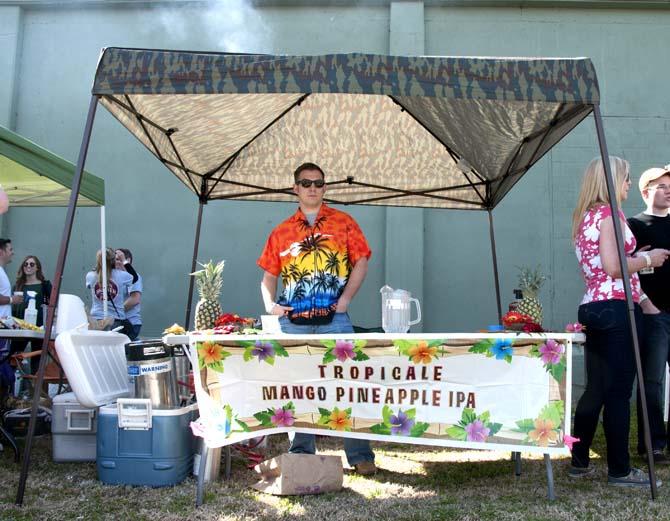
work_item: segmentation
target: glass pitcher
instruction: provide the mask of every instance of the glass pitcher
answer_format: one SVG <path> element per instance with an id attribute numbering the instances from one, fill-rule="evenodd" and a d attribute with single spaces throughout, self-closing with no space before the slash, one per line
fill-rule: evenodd
<path id="1" fill-rule="evenodd" d="M 418 299 L 411 297 L 411 293 L 405 290 L 399 289 L 394 289 L 386 285 L 380 289 L 382 309 L 382 327 L 385 333 L 407 333 L 411 325 L 418 324 L 421 320 L 421 314 L 420 305 Z M 410 305 L 412 301 L 416 304 L 417 316 L 416 320 L 410 320 Z"/>

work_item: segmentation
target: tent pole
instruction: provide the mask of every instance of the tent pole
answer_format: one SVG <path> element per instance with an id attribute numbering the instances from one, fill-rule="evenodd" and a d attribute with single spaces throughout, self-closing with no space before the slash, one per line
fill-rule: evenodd
<path id="1" fill-rule="evenodd" d="M 498 268 L 493 221 L 492 210 L 488 209 L 490 236 L 492 256 L 493 267 L 496 296 L 498 319 L 498 323 L 502 325 L 502 310 Z"/>
<path id="2" fill-rule="evenodd" d="M 106 226 L 105 215 L 105 207 L 103 204 L 100 208 L 101 241 L 101 255 L 102 277 L 103 307 L 103 316 L 105 319 L 108 315 L 108 294 L 109 296 L 108 287 L 109 281 L 107 280 L 106 241 L 105 230 Z"/>
<path id="3" fill-rule="evenodd" d="M 73 178 L 68 208 L 66 216 L 54 278 L 46 315 L 46 321 L 44 325 L 44 335 L 37 377 L 35 382 L 31 413 L 25 445 L 19 484 L 15 503 L 22 506 L 29 467 L 33 438 L 44 375 L 48 357 L 48 347 L 51 340 L 51 335 L 64 267 L 68 249 L 84 167 L 89 145 L 98 100 L 97 96 L 92 96 L 90 102 L 78 159 Z"/>
<path id="4" fill-rule="evenodd" d="M 649 427 L 648 414 L 641 361 L 634 310 L 634 305 L 624 248 L 623 231 L 620 219 L 613 219 L 618 256 L 626 299 L 631 337 L 635 360 L 639 394 L 644 428 L 644 438 L 648 461 L 651 493 L 652 500 L 657 498 L 657 492 L 655 472 Z M 599 105 L 593 105 L 595 122 L 601 156 L 605 173 L 611 211 L 613 216 L 619 215 L 619 204 L 615 197 L 616 192 L 614 181 L 609 161 L 609 156 L 606 144 Z"/>
<path id="5" fill-rule="evenodd" d="M 196 272 L 196 262 L 198 253 L 203 210 L 204 202 L 200 201 L 199 205 L 193 253 L 190 273 Z M 194 285 L 194 277 L 189 275 L 189 289 L 186 309 L 185 328 L 189 332 L 192 301 Z"/>

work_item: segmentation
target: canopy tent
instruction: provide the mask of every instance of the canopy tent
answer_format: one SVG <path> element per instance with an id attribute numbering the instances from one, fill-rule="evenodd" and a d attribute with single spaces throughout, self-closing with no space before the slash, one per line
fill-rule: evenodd
<path id="1" fill-rule="evenodd" d="M 293 57 L 137 49 L 104 48 L 96 72 L 77 169 L 83 171 L 97 104 L 101 103 L 198 197 L 199 207 L 192 265 L 195 269 L 203 205 L 213 199 L 293 201 L 290 172 L 303 161 L 318 161 L 327 173 L 328 201 L 332 203 L 480 210 L 488 211 L 499 316 L 501 312 L 492 211 L 529 168 L 593 111 L 602 158 L 608 158 L 599 105 L 599 90 L 595 69 L 589 59 L 434 57 L 408 57 L 349 54 Z M 614 221 L 618 251 L 628 303 L 631 332 L 636 329 L 620 224 Z M 37 406 L 34 401 L 17 501 L 22 503 Z M 68 212 L 58 269 L 63 270 L 74 212 Z M 657 495 L 648 429 L 645 438 L 649 460 L 652 498 Z M 614 195 L 614 186 L 608 161 L 604 161 L 609 193 Z M 641 371 L 637 336 L 632 336 L 639 378 Z M 193 286 L 190 282 L 186 321 L 188 327 Z M 619 211 L 616 199 L 611 195 L 612 213 Z M 73 181 L 72 210 L 79 179 Z M 643 419 L 648 423 L 643 392 Z M 50 308 L 47 325 L 54 319 Z"/>
<path id="2" fill-rule="evenodd" d="M 0 125 L 0 184 L 8 195 L 11 207 L 38 206 L 68 206 L 75 165 L 16 133 Z M 84 173 L 77 202 L 77 206 L 104 206 L 104 181 L 88 172 Z"/>
<path id="3" fill-rule="evenodd" d="M 64 207 L 69 205 L 75 171 L 75 165 L 35 143 L 0 125 L 0 184 L 8 195 L 11 207 Z M 77 205 L 86 207 L 99 206 L 101 223 L 101 252 L 106 250 L 105 212 L 104 205 L 105 201 L 104 180 L 88 172 L 84 172 L 77 200 Z M 103 291 L 104 315 L 108 315 L 107 292 Z M 103 287 L 107 288 L 106 269 L 103 270 Z M 105 268 L 106 259 L 103 255 L 102 263 Z"/>
<path id="4" fill-rule="evenodd" d="M 316 159 L 328 174 L 331 203 L 470 209 L 493 209 L 526 171 L 588 114 L 600 99 L 595 71 L 589 59 L 524 59 L 378 56 L 362 54 L 291 57 L 178 52 L 109 48 L 102 53 L 93 88 L 101 103 L 203 201 L 215 199 L 294 201 L 288 180 L 297 163 Z"/>
<path id="5" fill-rule="evenodd" d="M 328 174 L 327 203 L 489 210 L 492 245 L 494 241 L 491 211 L 531 166 L 593 110 L 600 98 L 595 71 L 589 59 L 525 59 L 436 57 L 397 57 L 356 54 L 293 57 L 109 48 L 102 53 L 92 90 L 102 104 L 199 198 L 200 205 L 191 270 L 195 272 L 203 203 L 213 199 L 295 201 L 289 175 L 300 162 L 317 160 Z M 184 327 L 189 328 L 193 290 L 190 279 Z M 497 266 L 494 267 L 498 314 L 502 315 Z"/>

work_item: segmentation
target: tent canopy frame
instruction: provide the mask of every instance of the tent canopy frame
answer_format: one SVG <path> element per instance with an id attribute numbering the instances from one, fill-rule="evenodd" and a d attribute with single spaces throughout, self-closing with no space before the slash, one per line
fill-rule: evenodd
<path id="1" fill-rule="evenodd" d="M 312 56 L 277 56 L 140 49 L 103 48 L 96 74 L 61 245 L 53 295 L 58 293 L 97 103 L 101 103 L 198 197 L 199 204 L 192 264 L 194 270 L 198 249 L 203 206 L 212 199 L 287 201 L 293 197 L 285 185 L 287 163 L 270 153 L 278 130 L 290 145 L 298 143 L 288 130 L 313 127 L 300 120 L 301 116 L 335 114 L 335 121 L 378 103 L 367 115 L 388 116 L 391 129 L 403 128 L 414 140 L 385 141 L 396 152 L 409 143 L 416 145 L 431 141 L 431 158 L 440 163 L 439 176 L 451 178 L 453 184 L 432 185 L 436 170 L 421 163 L 415 169 L 406 158 L 389 163 L 394 172 L 387 172 L 379 162 L 379 150 L 370 156 L 372 176 L 352 176 L 333 154 L 325 165 L 331 179 L 330 202 L 345 204 L 367 204 L 484 210 L 488 212 L 499 317 L 501 308 L 492 211 L 517 181 L 542 157 L 591 112 L 594 116 L 613 215 L 619 213 L 602 123 L 597 75 L 589 58 L 528 59 L 524 58 L 406 57 L 359 54 Z M 616 221 L 615 230 L 639 383 L 643 379 L 635 324 L 634 307 L 623 246 L 621 224 Z M 16 503 L 23 502 L 38 403 L 34 401 Z M 652 499 L 657 493 L 645 397 L 640 387 Z M 251 156 L 280 163 L 282 173 L 274 178 L 269 174 L 254 177 L 254 166 L 248 160 Z M 315 157 L 325 135 L 307 135 L 304 156 Z M 233 106 L 238 108 L 245 96 L 255 104 L 242 107 L 254 115 L 249 121 L 230 111 Z M 337 128 L 336 133 L 347 132 L 351 149 L 362 136 L 351 126 Z M 212 140 L 230 150 L 208 155 Z M 44 342 L 49 340 L 54 310 L 50 306 Z M 226 113 L 229 126 L 221 130 L 215 118 Z M 188 329 L 193 284 L 191 279 L 186 320 Z M 367 189 L 380 191 L 356 198 L 353 194 Z M 45 367 L 43 356 L 38 373 L 38 386 Z M 264 113 L 260 102 L 275 103 Z M 216 107 L 227 99 L 233 100 L 229 107 Z M 366 102 L 355 108 L 353 100 Z M 459 191 L 455 184 L 471 189 Z M 226 139 L 216 132 L 229 132 Z M 385 134 L 377 128 L 376 138 Z M 424 158 L 419 150 L 413 157 Z"/>

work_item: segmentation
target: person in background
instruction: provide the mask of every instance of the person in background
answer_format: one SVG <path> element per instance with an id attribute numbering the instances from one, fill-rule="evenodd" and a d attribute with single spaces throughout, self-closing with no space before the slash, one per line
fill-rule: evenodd
<path id="1" fill-rule="evenodd" d="M 294 172 L 294 192 L 298 197 L 299 207 L 295 214 L 274 228 L 257 263 L 264 271 L 261 286 L 266 313 L 280 316 L 280 326 L 283 333 L 311 334 L 350 333 L 354 331 L 347 312 L 349 304 L 364 280 L 371 251 L 361 229 L 351 216 L 324 204 L 323 199 L 326 189 L 324 172 L 314 163 L 303 163 Z M 359 474 L 368 475 L 376 473 L 373 454 L 368 440 L 344 438 L 344 448 L 349 463 Z M 288 452 L 314 454 L 316 449 L 314 434 L 295 433 Z M 274 300 L 280 274 L 284 283 L 284 290 L 279 300 Z"/>
<path id="2" fill-rule="evenodd" d="M 128 335 L 131 340 L 137 340 L 142 326 L 141 311 L 141 297 L 143 289 L 143 282 L 141 276 L 137 273 L 132 265 L 133 259 L 131 251 L 125 248 L 117 248 L 115 251 L 115 259 L 116 269 L 128 272 L 132 277 L 132 283 L 129 289 L 129 295 L 124 304 L 127 319 L 132 325 L 132 335 Z"/>
<path id="3" fill-rule="evenodd" d="M 660 312 L 644 315 L 644 342 L 641 349 L 643 371 L 653 458 L 656 464 L 666 464 L 670 461 L 664 452 L 670 438 L 670 430 L 666 431 L 663 418 L 664 384 L 666 371 L 666 364 L 670 359 L 670 262 L 653 269 L 640 271 L 640 280 L 643 291 Z M 639 255 L 645 255 L 645 250 L 652 248 L 670 249 L 670 165 L 663 168 L 651 168 L 642 173 L 638 186 L 646 206 L 645 211 L 629 219 L 628 223 L 637 241 Z M 638 398 L 638 453 L 646 455 L 641 407 Z"/>
<path id="4" fill-rule="evenodd" d="M 12 260 L 14 253 L 13 246 L 10 239 L 0 238 L 0 318 L 4 318 L 11 317 L 11 306 L 15 304 L 19 304 L 23 302 L 23 295 L 13 295 L 11 285 L 6 273 L 5 268 Z M 3 388 L 0 391 L 0 396 L 9 394 L 14 382 L 14 372 L 9 364 L 10 350 L 10 342 L 6 339 L 0 339 L 0 386 Z"/>
<path id="5" fill-rule="evenodd" d="M 23 302 L 23 295 L 12 295 L 12 287 L 6 273 L 5 268 L 12 260 L 14 253 L 13 246 L 10 239 L 4 239 L 0 238 L 0 318 L 11 317 L 11 305 L 20 304 Z"/>
<path id="6" fill-rule="evenodd" d="M 130 324 L 127 320 L 124 305 L 129 295 L 129 289 L 132 284 L 132 277 L 129 273 L 115 268 L 115 254 L 114 250 L 107 248 L 106 253 L 107 285 L 107 297 L 108 303 L 107 316 L 113 317 L 114 321 L 113 328 L 121 326 L 124 328 L 123 332 L 128 335 L 130 331 Z M 96 258 L 96 268 L 86 274 L 85 281 L 86 286 L 91 292 L 91 309 L 90 314 L 93 319 L 98 320 L 105 319 L 103 299 L 102 254 L 98 250 Z"/>
<path id="7" fill-rule="evenodd" d="M 569 477 L 580 478 L 591 474 L 595 469 L 590 464 L 589 450 L 603 409 L 603 424 L 607 448 L 608 484 L 629 487 L 649 487 L 649 476 L 640 469 L 631 468 L 629 455 L 630 401 L 635 373 L 635 364 L 628 317 L 628 311 L 617 250 L 613 218 L 610 207 L 602 159 L 594 159 L 586 168 L 577 204 L 572 218 L 572 236 L 586 288 L 578 313 L 579 322 L 585 326 L 586 340 L 584 348 L 586 379 L 586 387 L 578 402 L 574 417 L 574 436 L 580 439 L 573 447 Z M 656 267 L 663 265 L 670 252 L 664 249 L 656 249 L 633 256 L 637 242 L 627 225 L 623 212 L 616 216 L 624 232 L 624 246 L 638 329 L 637 334 L 641 337 L 642 313 L 658 313 L 657 309 L 641 290 L 637 272 L 650 265 Z M 628 161 L 610 155 L 609 161 L 615 185 L 615 196 L 619 203 L 627 198 L 631 182 Z"/>
<path id="8" fill-rule="evenodd" d="M 23 292 L 23 302 L 12 306 L 12 315 L 23 319 L 28 300 L 28 291 L 35 291 L 35 303 L 37 310 L 37 314 L 36 325 L 41 327 L 44 323 L 44 306 L 48 305 L 52 287 L 51 282 L 44 277 L 40 260 L 35 255 L 28 255 L 23 261 L 18 269 L 17 276 L 14 287 L 14 293 Z M 31 351 L 42 350 L 41 342 L 32 342 L 24 340 L 13 340 L 11 349 L 12 353 L 23 352 L 29 343 L 31 344 Z M 31 373 L 36 374 L 39 364 L 39 356 L 36 356 L 31 359 Z"/>

